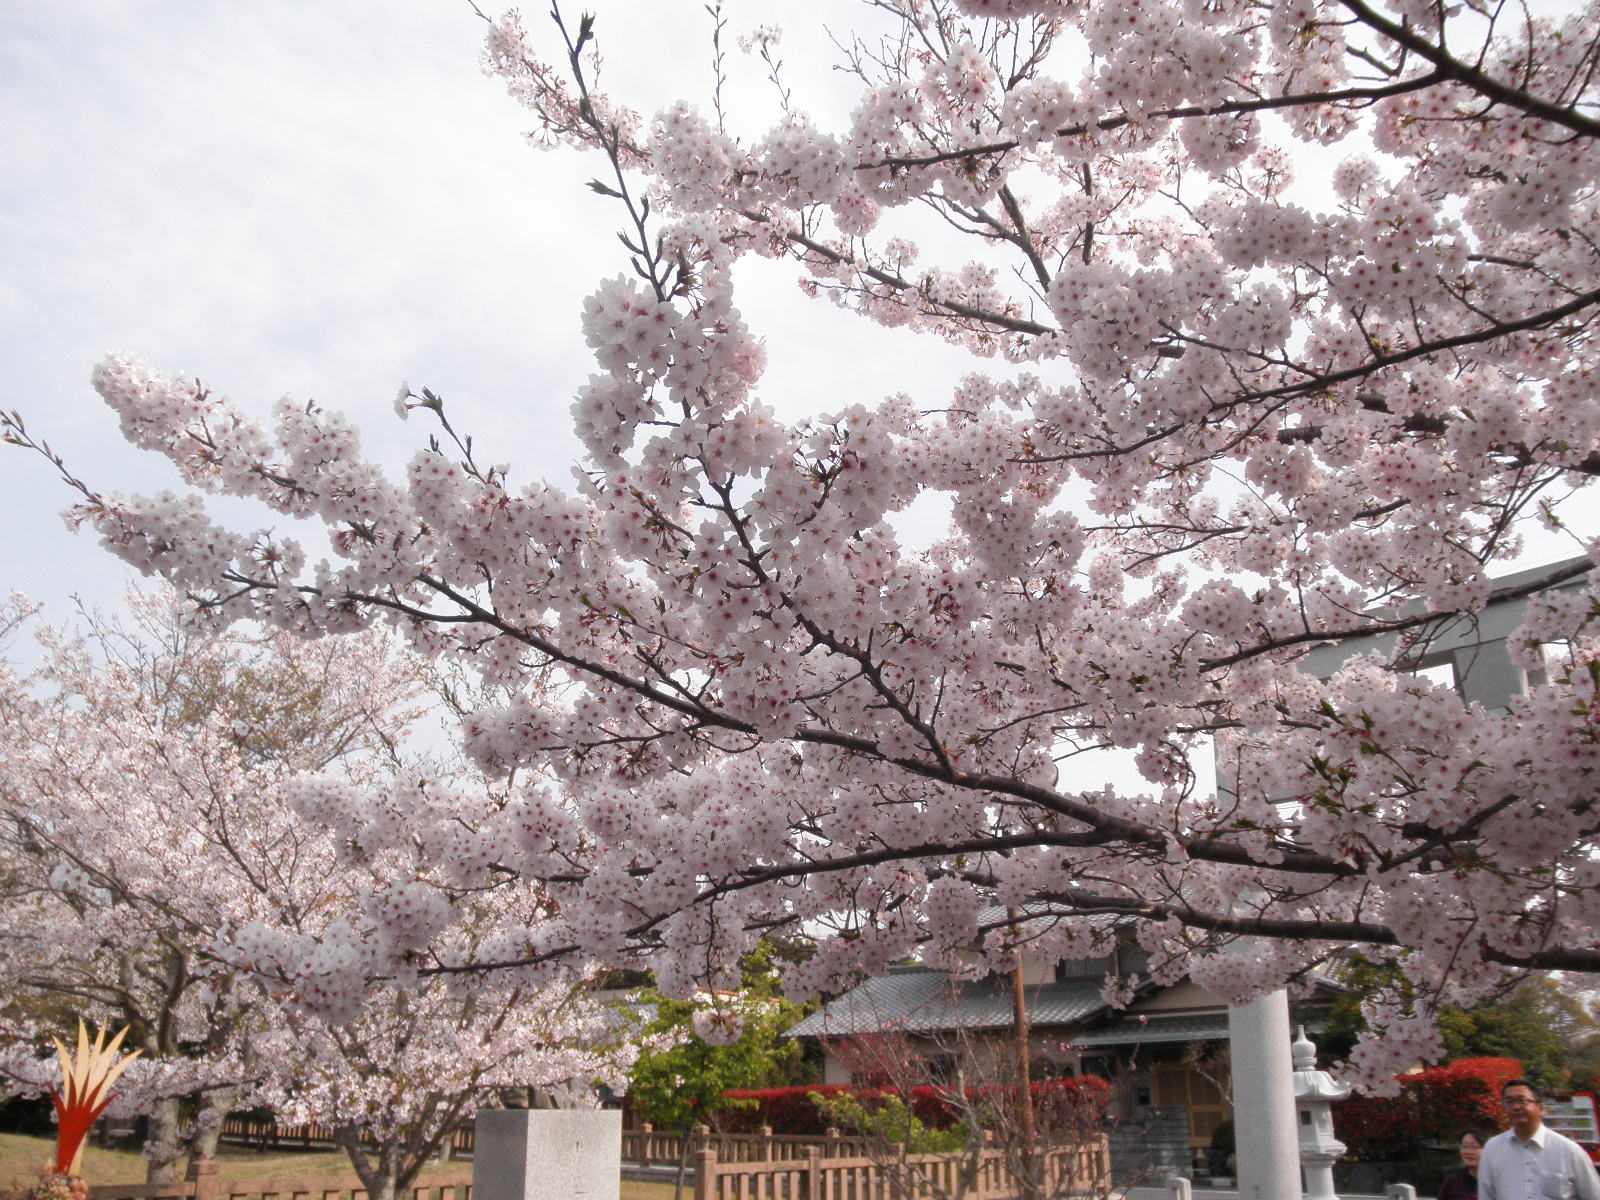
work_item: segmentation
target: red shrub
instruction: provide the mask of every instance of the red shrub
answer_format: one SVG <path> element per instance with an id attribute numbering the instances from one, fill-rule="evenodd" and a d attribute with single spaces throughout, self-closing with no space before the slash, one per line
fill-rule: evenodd
<path id="1" fill-rule="evenodd" d="M 820 1135 L 826 1132 L 828 1122 L 811 1098 L 813 1094 L 828 1096 L 850 1092 L 865 1101 L 893 1090 L 886 1088 L 852 1088 L 840 1085 L 807 1085 L 781 1088 L 731 1090 L 723 1094 L 728 1099 L 754 1101 L 753 1106 L 721 1111 L 717 1117 L 719 1128 L 727 1132 L 754 1132 L 766 1124 L 774 1134 Z M 1099 1077 L 1088 1076 L 1035 1083 L 1031 1088 L 1039 1128 L 1077 1128 L 1086 1112 L 1097 1116 L 1109 1101 L 1110 1085 Z M 961 1118 L 943 1091 L 925 1085 L 911 1089 L 909 1102 L 915 1116 L 931 1128 L 948 1128 Z M 969 1089 L 969 1096 L 983 1097 L 982 1089 Z"/>
<path id="2" fill-rule="evenodd" d="M 1511 1058 L 1469 1058 L 1399 1077 L 1403 1089 L 1398 1097 L 1379 1098 L 1356 1095 L 1333 1106 L 1335 1135 L 1346 1144 L 1349 1158 L 1361 1160 L 1392 1160 L 1412 1157 L 1425 1142 L 1453 1142 L 1467 1126 L 1500 1127 L 1499 1092 L 1504 1083 L 1522 1074 L 1522 1063 Z"/>
<path id="3" fill-rule="evenodd" d="M 719 1114 L 719 1126 L 727 1132 L 755 1132 L 763 1125 L 769 1126 L 774 1134 L 817 1135 L 825 1133 L 828 1123 L 810 1097 L 812 1093 L 828 1096 L 849 1092 L 849 1088 L 839 1085 L 811 1085 L 779 1088 L 733 1090 L 723 1093 L 726 1098 L 755 1101 L 755 1107 L 726 1110 Z"/>
<path id="4" fill-rule="evenodd" d="M 1091 1122 L 1096 1128 L 1110 1103 L 1112 1090 L 1109 1082 L 1097 1076 L 1082 1076 L 1033 1084 L 1032 1091 L 1036 1125 L 1042 1130 L 1077 1131 Z"/>

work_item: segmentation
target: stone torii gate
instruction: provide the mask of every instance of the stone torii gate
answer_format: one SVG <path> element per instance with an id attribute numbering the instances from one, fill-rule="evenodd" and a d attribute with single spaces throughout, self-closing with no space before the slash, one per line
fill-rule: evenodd
<path id="1" fill-rule="evenodd" d="M 1279 989 L 1247 1004 L 1228 1008 L 1235 1099 L 1234 1112 L 1240 1196 L 1245 1200 L 1279 1200 L 1302 1196 L 1287 993 Z M 1496 580 L 1489 604 L 1478 615 L 1441 619 L 1416 667 L 1417 671 L 1448 670 L 1451 682 L 1466 699 L 1490 708 L 1504 707 L 1527 690 L 1529 680 L 1508 656 L 1504 642 L 1523 620 L 1530 597 L 1555 589 L 1580 587 L 1593 564 L 1581 557 L 1548 566 L 1526 570 Z M 1304 661 L 1305 670 L 1324 679 L 1355 654 L 1392 652 L 1398 645 L 1398 634 L 1382 634 L 1330 643 L 1313 649 Z"/>

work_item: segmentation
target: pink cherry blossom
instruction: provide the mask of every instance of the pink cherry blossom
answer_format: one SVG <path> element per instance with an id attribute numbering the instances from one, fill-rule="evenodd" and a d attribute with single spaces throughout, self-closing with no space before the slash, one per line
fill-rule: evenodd
<path id="1" fill-rule="evenodd" d="M 494 952 L 498 972 L 539 974 L 567 954 L 612 960 L 646 951 L 672 993 L 724 979 L 760 930 L 789 924 L 818 935 L 817 956 L 790 972 L 796 990 L 831 988 L 928 944 L 941 955 L 974 935 L 998 965 L 1011 949 L 971 915 L 994 901 L 1025 908 L 1043 946 L 1076 953 L 1112 919 L 1133 922 L 1155 961 L 1239 999 L 1298 978 L 1350 945 L 1403 956 L 1439 1000 L 1474 1000 L 1507 968 L 1600 969 L 1594 766 L 1599 706 L 1592 529 L 1578 521 L 1600 463 L 1597 356 L 1595 5 L 1491 29 L 1472 8 L 1351 0 L 1155 4 L 1144 0 L 969 0 L 881 6 L 901 30 L 845 64 L 860 96 L 834 131 L 792 104 L 734 135 L 695 97 L 613 98 L 594 87 L 588 35 L 501 19 L 490 32 L 485 65 L 538 120 L 538 142 L 595 155 L 630 241 L 584 305 L 583 337 L 596 369 L 572 407 L 587 456 L 575 489 L 521 488 L 450 440 L 390 479 L 363 455 L 350 422 L 316 407 L 282 406 L 270 425 L 195 381 L 114 356 L 95 375 L 131 441 L 171 457 L 189 485 L 326 523 L 334 555 L 312 563 L 298 544 L 216 525 L 192 495 L 131 499 L 88 493 L 78 516 L 130 563 L 167 575 L 211 615 L 316 636 L 389 622 L 438 663 L 479 671 L 493 696 L 464 715 L 464 741 L 478 767 L 507 788 L 501 809 L 456 809 L 448 782 L 401 793 L 343 784 L 300 796 L 353 846 L 408 858 L 419 879 L 462 888 L 502 870 L 548 889 L 553 919 Z M 768 351 L 737 305 L 743 256 L 786 259 L 800 288 L 886 326 L 970 351 L 970 374 L 882 400 L 828 389 L 807 414 L 778 413 L 762 393 Z M 1529 687 L 1492 710 L 1409 673 L 1437 642 L 1500 601 L 1527 611 L 1506 642 Z M 432 901 L 399 883 L 373 892 L 359 918 L 383 936 L 361 945 L 329 935 L 326 954 L 404 955 L 451 929 Z M 1577 564 L 1500 594 L 1531 516 L 1576 533 Z M 1365 1077 L 1436 1049 L 1416 1020 L 1384 1001 L 1372 1013 L 1394 1033 L 1357 1051 Z M 906 536 L 902 514 L 924 496 L 950 508 L 950 529 L 925 549 Z M 1080 768 L 1106 747 L 1130 750 L 1141 779 L 1107 785 Z M 442 400 L 407 388 L 400 404 L 443 420 Z M 1308 656 L 1325 644 L 1349 653 L 1323 668 Z"/>

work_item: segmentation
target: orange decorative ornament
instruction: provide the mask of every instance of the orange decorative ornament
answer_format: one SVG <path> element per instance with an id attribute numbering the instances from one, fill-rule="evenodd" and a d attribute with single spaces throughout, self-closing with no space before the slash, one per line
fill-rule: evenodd
<path id="1" fill-rule="evenodd" d="M 60 1040 L 54 1038 L 63 1070 L 63 1087 L 59 1092 L 51 1090 L 58 1123 L 57 1147 L 55 1170 L 68 1175 L 79 1174 L 84 1140 L 93 1123 L 109 1104 L 112 1085 L 141 1051 L 136 1050 L 124 1057 L 117 1052 L 128 1030 L 124 1027 L 107 1045 L 105 1028 L 100 1029 L 91 1046 L 85 1025 L 80 1018 L 75 1060 Z"/>

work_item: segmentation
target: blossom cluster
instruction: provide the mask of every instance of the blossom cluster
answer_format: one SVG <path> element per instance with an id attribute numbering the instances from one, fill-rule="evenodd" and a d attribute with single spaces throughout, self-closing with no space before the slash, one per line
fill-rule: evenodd
<path id="1" fill-rule="evenodd" d="M 270 430 L 194 382 L 115 357 L 95 377 L 132 439 L 175 460 L 190 484 L 328 523 L 335 557 L 310 565 L 297 545 L 215 526 L 191 497 L 99 498 L 83 511 L 113 550 L 176 581 L 212 613 L 317 635 L 391 621 L 440 662 L 471 667 L 507 694 L 466 717 L 466 746 L 511 798 L 446 832 L 427 788 L 393 811 L 369 788 L 320 808 L 345 843 L 413 857 L 418 877 L 467 881 L 494 867 L 547 886 L 553 920 L 497 946 L 502 970 L 530 972 L 568 952 L 613 961 L 648 948 L 668 992 L 725 979 L 761 929 L 793 925 L 821 935 L 816 956 L 789 971 L 797 991 L 831 988 L 913 951 L 974 940 L 1001 966 L 1014 939 L 973 922 L 988 904 L 1026 905 L 1042 946 L 1075 947 L 1110 916 L 1137 922 L 1155 959 L 1238 999 L 1295 978 L 1352 942 L 1401 950 L 1445 1000 L 1481 996 L 1504 966 L 1600 968 L 1593 788 L 1597 736 L 1595 543 L 1578 530 L 1566 572 L 1497 597 L 1528 514 L 1564 529 L 1600 466 L 1595 80 L 1586 69 L 1597 8 L 1486 32 L 1467 14 L 1415 4 L 972 0 L 895 6 L 903 35 L 850 62 L 862 92 L 845 127 L 830 132 L 791 108 L 763 135 L 742 138 L 674 99 L 648 124 L 580 77 L 559 80 L 514 19 L 496 25 L 487 61 L 557 142 L 647 178 L 659 254 L 597 285 L 582 318 L 596 370 L 572 406 L 587 458 L 576 489 L 513 488 L 469 456 L 431 448 L 393 481 L 364 459 L 348 423 L 315 407 L 281 408 Z M 806 415 L 779 414 L 761 398 L 767 351 L 735 303 L 740 258 L 787 256 L 801 285 L 882 324 L 965 347 L 974 373 L 915 397 L 826 396 Z M 1489 707 L 1410 674 L 1445 633 L 1532 595 L 1522 628 L 1504 631 L 1528 686 Z M 440 932 L 431 907 L 398 889 L 366 911 L 395 955 Z M 1435 1048 L 1399 1009 L 1382 1009 L 1395 1035 L 1358 1051 L 1363 1074 Z M 912 544 L 899 515 L 925 497 L 950 506 L 950 528 L 929 546 Z M 1125 748 L 1141 778 L 1104 787 L 1078 776 L 1082 755 Z M 1531 646 L 1560 647 L 1558 669 L 1536 667 Z M 929 211 L 953 230 L 915 243 Z M 1343 661 L 1319 668 L 1316 646 L 1345 647 Z"/>

